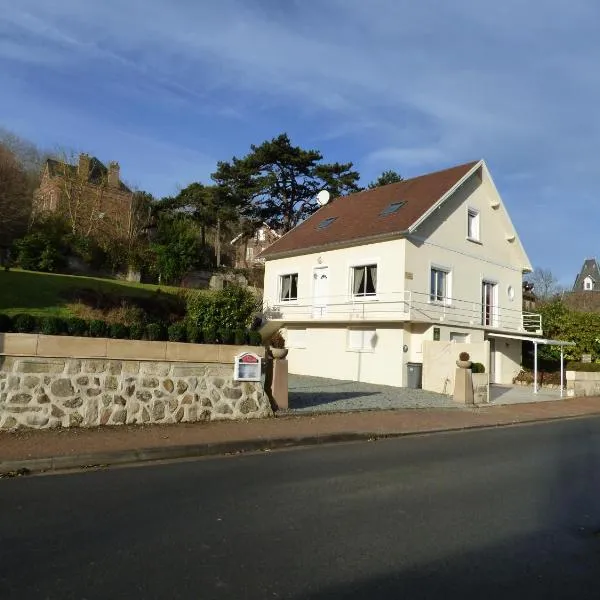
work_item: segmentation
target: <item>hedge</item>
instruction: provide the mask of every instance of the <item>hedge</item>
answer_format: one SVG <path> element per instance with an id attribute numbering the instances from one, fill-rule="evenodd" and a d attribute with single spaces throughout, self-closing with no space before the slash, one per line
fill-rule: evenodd
<path id="1" fill-rule="evenodd" d="M 566 365 L 566 370 L 572 371 L 587 372 L 600 372 L 600 363 L 587 363 L 576 361 L 569 361 Z"/>
<path id="2" fill-rule="evenodd" d="M 59 335 L 85 337 L 108 337 L 116 339 L 122 339 L 183 342 L 194 343 L 213 343 L 244 345 L 262 345 L 260 332 L 241 328 L 232 329 L 226 328 L 210 328 L 202 329 L 196 324 L 183 321 L 178 321 L 167 326 L 162 323 L 146 323 L 135 322 L 128 326 L 120 323 L 110 323 L 100 320 L 87 321 L 79 318 L 37 317 L 26 313 L 22 313 L 12 316 L 0 313 L 0 333 L 39 333 L 47 335 Z"/>

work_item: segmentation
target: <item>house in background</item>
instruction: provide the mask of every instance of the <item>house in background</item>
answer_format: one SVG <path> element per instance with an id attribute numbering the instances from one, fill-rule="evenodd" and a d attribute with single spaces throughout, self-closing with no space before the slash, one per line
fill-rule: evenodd
<path id="1" fill-rule="evenodd" d="M 531 271 L 531 265 L 484 161 L 477 161 L 333 200 L 271 245 L 261 256 L 265 258 L 265 335 L 281 327 L 287 340 L 289 369 L 293 373 L 406 387 L 409 364 L 427 362 L 426 343 L 432 341 L 476 345 L 488 349 L 487 363 L 492 383 L 510 383 L 520 370 L 522 341 L 542 334 L 541 316 L 523 311 L 522 275 Z"/>
<path id="2" fill-rule="evenodd" d="M 597 262 L 595 258 L 585 260 L 581 270 L 577 276 L 572 290 L 573 292 L 592 291 L 600 291 L 600 270 Z"/>
<path id="3" fill-rule="evenodd" d="M 76 165 L 52 159 L 46 161 L 42 174 L 40 186 L 34 193 L 33 214 L 37 215 L 62 214 L 77 233 L 95 237 L 104 236 L 109 239 L 126 238 L 131 235 L 135 225 L 140 216 L 136 214 L 136 195 L 121 181 L 119 164 L 111 161 L 107 167 L 99 160 L 86 154 L 80 154 Z M 143 219 L 147 219 L 147 215 L 142 215 Z"/>
<path id="4" fill-rule="evenodd" d="M 264 264 L 264 258 L 260 258 L 260 254 L 281 237 L 279 233 L 264 223 L 250 235 L 241 233 L 234 238 L 230 243 L 234 248 L 234 268 L 247 268 L 262 267 Z"/>

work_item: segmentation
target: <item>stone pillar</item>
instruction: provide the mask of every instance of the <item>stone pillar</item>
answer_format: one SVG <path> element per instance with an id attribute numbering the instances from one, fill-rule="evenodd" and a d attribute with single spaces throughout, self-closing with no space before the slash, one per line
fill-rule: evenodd
<path id="1" fill-rule="evenodd" d="M 285 359 L 277 359 L 273 361 L 273 374 L 271 391 L 273 399 L 276 404 L 278 409 L 288 409 L 288 361 Z"/>
<path id="2" fill-rule="evenodd" d="M 457 361 L 457 367 L 455 376 L 454 393 L 453 398 L 455 402 L 467 405 L 474 405 L 474 395 L 472 379 L 472 375 L 470 367 L 470 362 Z M 458 363 L 466 364 L 468 362 L 468 367 L 459 365 Z"/>

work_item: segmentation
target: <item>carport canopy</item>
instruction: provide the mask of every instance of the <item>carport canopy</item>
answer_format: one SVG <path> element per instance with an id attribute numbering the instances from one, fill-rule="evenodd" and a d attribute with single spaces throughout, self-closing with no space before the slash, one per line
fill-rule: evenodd
<path id="1" fill-rule="evenodd" d="M 537 375 L 538 371 L 538 355 L 537 351 L 538 345 L 545 345 L 560 346 L 561 353 L 560 360 L 560 396 L 563 397 L 564 381 L 564 346 L 576 346 L 575 342 L 570 341 L 556 340 L 512 334 L 489 333 L 487 337 L 498 338 L 506 338 L 524 341 L 531 341 L 534 345 L 534 394 L 538 393 Z"/>

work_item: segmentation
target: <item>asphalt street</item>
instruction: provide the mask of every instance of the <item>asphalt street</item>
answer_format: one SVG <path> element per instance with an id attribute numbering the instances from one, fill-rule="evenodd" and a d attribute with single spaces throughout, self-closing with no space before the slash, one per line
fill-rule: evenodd
<path id="1" fill-rule="evenodd" d="M 0 599 L 252 599 L 475 598 L 600 598 L 600 417 L 534 425 L 432 435 L 121 469 L 0 480 Z"/>

